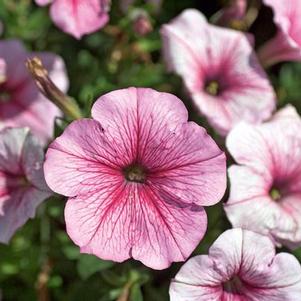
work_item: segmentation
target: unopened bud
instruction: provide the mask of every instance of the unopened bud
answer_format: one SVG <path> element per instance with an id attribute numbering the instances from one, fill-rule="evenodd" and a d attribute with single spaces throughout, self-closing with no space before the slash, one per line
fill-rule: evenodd
<path id="1" fill-rule="evenodd" d="M 75 100 L 62 92 L 54 83 L 50 78 L 47 71 L 43 65 L 41 60 L 37 57 L 27 60 L 26 65 L 27 68 L 31 74 L 36 83 L 39 90 L 44 96 L 54 103 L 57 107 L 61 109 L 66 116 L 72 119 L 77 119 L 82 118 L 82 114 Z"/>
<path id="2" fill-rule="evenodd" d="M 214 23 L 220 25 L 220 26 L 235 27 L 235 29 L 242 29 L 239 27 L 243 27 L 243 21 L 245 17 L 247 8 L 247 1 L 245 0 L 230 0 L 228 6 L 218 12 L 213 18 Z"/>
<path id="3" fill-rule="evenodd" d="M 111 4 L 111 0 L 100 0 L 101 6 L 102 11 L 104 12 L 108 12 L 110 10 Z"/>
<path id="4" fill-rule="evenodd" d="M 143 11 L 140 11 L 133 14 L 133 29 L 136 34 L 140 36 L 144 36 L 152 32 L 153 28 L 149 17 L 147 13 Z"/>

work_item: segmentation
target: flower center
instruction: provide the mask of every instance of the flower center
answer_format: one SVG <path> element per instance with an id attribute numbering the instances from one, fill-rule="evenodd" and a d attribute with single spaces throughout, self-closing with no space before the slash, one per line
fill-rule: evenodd
<path id="1" fill-rule="evenodd" d="M 0 103 L 5 103 L 9 102 L 11 98 L 11 94 L 9 92 L 5 91 L 0 91 Z"/>
<path id="2" fill-rule="evenodd" d="M 219 83 L 215 80 L 210 80 L 212 81 L 207 82 L 205 86 L 205 91 L 209 94 L 215 96 L 219 94 L 220 92 L 220 87 Z"/>
<path id="3" fill-rule="evenodd" d="M 224 291 L 229 292 L 229 293 L 240 294 L 242 290 L 243 286 L 243 284 L 239 277 L 235 275 L 234 277 L 233 277 L 228 281 L 224 283 L 223 282 L 223 287 Z"/>
<path id="4" fill-rule="evenodd" d="M 275 201 L 281 200 L 279 199 L 283 196 L 282 195 L 279 189 L 274 187 L 273 186 L 270 190 L 269 195 L 270 193 L 271 198 Z"/>
<path id="5" fill-rule="evenodd" d="M 137 164 L 133 164 L 129 166 L 125 168 L 124 168 L 123 172 L 126 179 L 127 180 L 131 182 L 142 183 L 144 183 L 146 179 L 146 172 L 144 168 L 140 165 Z"/>

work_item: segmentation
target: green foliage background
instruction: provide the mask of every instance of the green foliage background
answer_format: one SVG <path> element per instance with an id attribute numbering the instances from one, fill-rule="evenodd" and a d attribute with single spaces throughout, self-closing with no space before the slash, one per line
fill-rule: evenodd
<path id="1" fill-rule="evenodd" d="M 69 94 L 76 99 L 87 117 L 90 113 L 90 108 L 95 99 L 106 92 L 123 87 L 134 86 L 152 87 L 160 91 L 166 91 L 177 95 L 184 101 L 190 113 L 190 118 L 200 124 L 205 126 L 223 148 L 223 140 L 210 129 L 203 118 L 196 115 L 178 77 L 167 73 L 161 58 L 161 42 L 159 34 L 159 28 L 186 8 L 193 7 L 199 9 L 209 17 L 224 5 L 225 1 L 185 0 L 163 0 L 162 12 L 156 13 L 150 5 L 146 5 L 144 1 L 136 1 L 127 13 L 120 12 L 118 0 L 113 0 L 109 26 L 78 41 L 56 28 L 48 16 L 48 7 L 37 7 L 31 0 L 0 0 L 0 19 L 5 27 L 1 39 L 13 38 L 22 40 L 30 51 L 50 51 L 61 55 L 66 62 L 70 83 Z M 106 301 L 119 299 L 121 301 L 168 301 L 168 288 L 170 280 L 176 273 L 182 264 L 173 264 L 170 268 L 163 271 L 154 271 L 133 260 L 118 264 L 100 260 L 90 255 L 80 254 L 78 249 L 66 235 L 63 214 L 65 199 L 56 195 L 41 205 L 36 218 L 28 222 L 14 237 L 9 245 L 0 245 L 0 284 L 4 301 L 57 301 Z M 289 102 L 296 106 L 300 113 L 301 105 L 301 63 L 286 63 L 273 67 L 269 72 L 270 76 L 279 97 L 279 108 Z M 208 248 L 218 235 L 230 226 L 225 217 L 220 204 L 207 209 L 209 222 L 207 234 L 193 254 L 207 253 Z M 154 30 L 145 37 L 139 37 L 132 29 L 131 12 L 136 8 L 143 8 L 149 13 Z M 257 44 L 267 38 L 262 33 L 262 27 L 266 33 L 273 33 L 272 14 L 264 8 L 251 29 L 257 38 Z M 301 249 L 294 252 L 301 260 Z M 58 133 L 63 129 L 57 127 Z"/>

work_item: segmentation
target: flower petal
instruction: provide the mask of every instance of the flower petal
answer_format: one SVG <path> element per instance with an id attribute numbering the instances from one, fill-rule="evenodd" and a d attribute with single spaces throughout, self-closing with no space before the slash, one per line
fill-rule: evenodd
<path id="1" fill-rule="evenodd" d="M 53 2 L 53 0 L 35 0 L 36 4 L 42 6 L 48 5 L 49 4 Z"/>
<path id="2" fill-rule="evenodd" d="M 91 33 L 99 29 L 105 25 L 108 21 L 109 17 L 106 12 L 103 8 L 101 2 L 98 0 L 84 0 L 86 1 L 76 0 L 71 1 L 67 0 L 55 0 L 51 7 L 50 13 L 54 23 L 64 31 L 72 35 L 76 38 L 79 39 L 85 34 Z"/>
<path id="3" fill-rule="evenodd" d="M 229 134 L 226 140 L 226 144 L 227 148 L 237 163 L 253 167 L 256 171 L 269 175 L 273 161 L 271 157 L 271 150 L 264 137 L 258 128 L 248 124 L 242 123 L 234 128 Z"/>
<path id="4" fill-rule="evenodd" d="M 149 179 L 152 185 L 156 187 L 163 198 L 166 200 L 174 201 L 178 199 L 185 203 L 193 203 L 206 206 L 216 204 L 222 197 L 226 188 L 226 176 L 224 172 L 226 168 L 226 159 L 224 154 L 217 146 L 204 129 L 192 122 L 189 122 L 176 129 L 166 141 L 162 141 L 161 146 L 155 150 L 151 149 L 145 152 L 144 161 L 151 171 Z"/>
<path id="5" fill-rule="evenodd" d="M 3 196 L 1 192 L 0 203 L 0 242 L 4 243 L 8 243 L 12 236 L 16 231 L 18 229 L 26 223 L 29 218 L 33 218 L 35 214 L 37 206 L 52 194 L 48 192 L 42 191 L 31 187 L 26 189 L 17 189 L 4 195 Z M 0 188 L 2 191 L 2 186 Z"/>
<path id="6" fill-rule="evenodd" d="M 43 170 L 44 156 L 44 151 L 42 147 L 37 138 L 30 133 L 28 133 L 23 145 L 20 161 L 22 165 L 22 170 L 24 173 L 27 180 L 36 188 L 47 193 L 51 193 L 51 192 L 47 185 L 45 181 Z"/>
<path id="7" fill-rule="evenodd" d="M 206 213 L 201 207 L 195 208 L 178 208 L 176 204 L 168 204 L 158 196 L 151 186 L 121 182 L 116 182 L 99 188 L 99 192 L 91 195 L 80 196 L 68 200 L 65 210 L 65 216 L 68 233 L 74 242 L 81 247 L 81 251 L 85 253 L 91 253 L 105 259 L 121 262 L 131 257 L 140 261 L 146 265 L 155 269 L 165 269 L 174 261 L 184 261 L 191 253 L 203 236 L 206 229 Z"/>
<path id="8" fill-rule="evenodd" d="M 128 88 L 114 91 L 104 95 L 97 100 L 92 108 L 92 117 L 100 122 L 101 126 L 112 136 L 112 140 L 115 144 L 120 145 L 124 153 L 128 153 L 130 162 L 135 160 L 140 161 L 145 157 L 149 146 L 153 149 L 159 148 L 161 142 L 165 137 L 170 135 L 171 131 L 183 123 L 187 122 L 188 117 L 188 113 L 181 100 L 171 94 L 158 92 L 152 89 L 136 88 Z"/>
<path id="9" fill-rule="evenodd" d="M 199 37 L 208 33 L 204 26 L 207 22 L 205 17 L 196 10 L 192 9 L 187 9 L 180 16 L 175 19 L 169 24 L 163 25 L 160 32 L 164 43 L 163 52 L 165 57 L 165 61 L 169 70 L 174 71 L 184 79 L 187 87 L 194 90 L 199 89 L 201 83 L 202 73 L 200 69 L 203 68 L 201 58 L 206 56 L 206 47 L 201 39 L 197 39 L 194 37 Z M 195 26 L 196 23 L 200 26 Z"/>
<path id="10" fill-rule="evenodd" d="M 301 24 L 300 19 L 301 3 L 297 0 L 289 0 L 284 2 L 279 0 L 263 0 L 264 3 L 272 8 L 274 13 L 274 21 L 278 28 L 276 35 L 265 43 L 258 51 L 258 55 L 261 61 L 266 67 L 282 61 L 301 61 L 301 40 L 300 36 Z"/>
<path id="11" fill-rule="evenodd" d="M 88 193 L 97 190 L 103 181 L 110 176 L 117 179 L 123 178 L 122 170 L 118 168 L 119 164 L 124 166 L 124 160 L 127 160 L 125 152 L 122 157 L 118 152 L 119 149 L 107 139 L 106 134 L 101 126 L 97 121 L 89 119 L 83 119 L 71 123 L 65 130 L 63 134 L 59 137 L 50 145 L 46 154 L 46 160 L 44 166 L 46 181 L 50 188 L 59 193 L 69 196 L 75 196 L 79 194 Z"/>
<path id="12" fill-rule="evenodd" d="M 25 67 L 25 63 L 27 56 L 24 48 L 21 42 L 17 40 L 12 39 L 10 40 L 0 40 L 0 57 L 5 60 L 6 66 L 6 76 L 9 81 L 5 84 L 8 85 L 11 90 L 13 90 L 20 85 L 25 83 L 31 78 Z"/>
<path id="13" fill-rule="evenodd" d="M 0 171 L 9 171 L 13 174 L 22 174 L 22 167 L 20 164 L 20 157 L 22 156 L 23 146 L 28 134 L 29 134 L 29 129 L 27 128 L 13 129 L 7 128 L 0 131 Z"/>

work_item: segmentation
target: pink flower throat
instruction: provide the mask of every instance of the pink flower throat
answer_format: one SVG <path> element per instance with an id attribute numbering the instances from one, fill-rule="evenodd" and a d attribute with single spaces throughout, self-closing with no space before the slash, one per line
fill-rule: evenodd
<path id="1" fill-rule="evenodd" d="M 223 282 L 223 287 L 224 291 L 228 292 L 229 293 L 236 294 L 240 294 L 242 292 L 243 284 L 239 277 L 236 275 L 229 280 L 224 283 Z"/>
<path id="2" fill-rule="evenodd" d="M 216 96 L 220 94 L 220 85 L 218 81 L 215 80 L 212 80 L 208 81 L 205 85 L 205 91 L 209 94 L 213 96 Z"/>
<path id="3" fill-rule="evenodd" d="M 282 194 L 280 190 L 279 189 L 279 188 L 272 186 L 272 187 L 269 192 L 270 195 L 273 200 L 276 201 L 280 200 L 283 195 Z"/>
<path id="4" fill-rule="evenodd" d="M 7 91 L 6 90 L 1 88 L 1 84 L 0 86 L 0 103 L 4 103 L 9 102 L 11 98 L 11 94 Z"/>
<path id="5" fill-rule="evenodd" d="M 144 183 L 146 179 L 146 171 L 144 167 L 138 164 L 132 164 L 127 167 L 123 169 L 123 172 L 126 180 L 132 182 L 140 183 Z"/>

